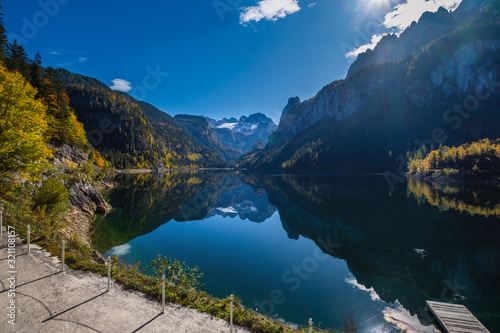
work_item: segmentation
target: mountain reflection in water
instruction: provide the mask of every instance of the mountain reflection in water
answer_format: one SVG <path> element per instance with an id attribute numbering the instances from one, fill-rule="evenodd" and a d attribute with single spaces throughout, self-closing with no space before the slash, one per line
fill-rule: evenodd
<path id="1" fill-rule="evenodd" d="M 402 187 L 391 193 L 383 176 L 281 175 L 262 175 L 220 172 L 203 172 L 181 173 L 172 172 L 164 175 L 125 175 L 118 177 L 119 186 L 109 194 L 114 210 L 101 221 L 97 222 L 93 242 L 101 252 L 109 251 L 120 256 L 134 250 L 130 243 L 156 233 L 164 223 L 172 221 L 183 222 L 209 220 L 218 216 L 267 224 L 276 212 L 290 243 L 303 237 L 312 240 L 319 249 L 333 258 L 344 260 L 351 275 L 345 277 L 342 291 L 331 291 L 333 295 L 341 296 L 349 286 L 365 293 L 373 304 L 383 302 L 390 304 L 381 310 L 384 322 L 395 330 L 414 331 L 433 331 L 430 318 L 424 309 L 426 299 L 465 304 L 491 331 L 500 330 L 500 246 L 498 240 L 500 222 L 495 216 L 497 188 L 465 189 L 438 189 L 410 180 L 407 187 Z M 301 299 L 301 304 L 308 308 L 319 302 L 317 311 L 329 306 L 340 315 L 315 319 L 327 325 L 340 327 L 343 316 L 351 309 L 358 313 L 369 310 L 355 307 L 360 302 L 345 300 L 346 309 L 330 304 L 334 300 L 317 300 Z M 265 261 L 267 256 L 281 256 L 286 259 L 287 254 L 269 253 L 254 239 L 249 239 L 249 246 L 261 260 Z M 340 288 L 325 276 L 316 287 L 322 290 Z M 234 279 L 244 279 L 240 276 L 255 274 L 253 266 L 234 271 Z M 240 254 L 234 246 L 235 261 L 253 253 Z M 361 332 L 371 327 L 367 321 L 358 325 Z M 221 236 L 220 242 L 227 242 L 235 234 Z M 296 310 L 278 307 L 282 313 L 292 313 Z M 216 285 L 214 293 L 225 287 Z M 275 275 L 280 276 L 283 271 L 277 270 Z M 135 253 L 136 258 L 142 258 L 140 253 Z M 271 276 L 273 272 L 260 272 Z M 284 318 L 292 321 L 297 318 Z"/>

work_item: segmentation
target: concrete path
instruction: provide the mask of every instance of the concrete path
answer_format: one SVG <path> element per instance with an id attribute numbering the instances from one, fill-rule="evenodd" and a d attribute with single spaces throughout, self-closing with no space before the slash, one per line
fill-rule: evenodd
<path id="1" fill-rule="evenodd" d="M 126 291 L 116 284 L 112 283 L 110 292 L 107 292 L 107 278 L 88 272 L 70 270 L 65 273 L 60 272 L 61 268 L 59 260 L 37 246 L 31 245 L 31 254 L 27 254 L 27 245 L 23 245 L 18 238 L 15 242 L 15 262 L 9 262 L 7 235 L 5 229 L 0 244 L 0 332 L 58 332 L 100 332 L 104 333 L 161 332 L 169 333 L 192 332 L 216 333 L 229 332 L 229 324 L 224 321 L 185 307 L 167 303 L 166 313 L 161 315 L 161 303 L 147 299 L 143 294 Z M 8 277 L 15 277 L 15 291 L 10 291 L 12 280 Z M 15 314 L 15 325 L 10 324 L 9 314 Z M 235 332 L 242 333 L 251 331 L 238 327 Z M 15 305 L 14 311 L 11 304 Z"/>

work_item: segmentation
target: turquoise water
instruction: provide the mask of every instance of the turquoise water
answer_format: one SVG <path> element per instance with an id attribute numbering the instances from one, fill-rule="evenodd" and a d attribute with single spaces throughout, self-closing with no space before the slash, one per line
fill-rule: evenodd
<path id="1" fill-rule="evenodd" d="M 391 190 L 383 176 L 281 175 L 259 175 L 213 172 L 173 173 L 160 177 L 156 175 L 139 175 L 121 176 L 118 180 L 120 185 L 108 195 L 114 210 L 98 223 L 94 236 L 94 246 L 107 255 L 117 254 L 122 261 L 131 264 L 140 261 L 143 271 L 157 253 L 179 259 L 191 266 L 197 265 L 204 272 L 203 289 L 215 296 L 224 297 L 232 293 L 238 295 L 245 305 L 291 322 L 304 325 L 310 316 L 320 327 L 341 328 L 345 317 L 353 311 L 359 332 L 404 331 L 432 332 L 431 320 L 423 309 L 426 299 L 463 303 L 493 332 L 500 328 L 500 247 L 497 240 L 500 229 L 498 217 L 485 215 L 495 211 L 498 189 L 494 187 L 443 187 L 423 183 L 399 184 L 398 188 Z"/>

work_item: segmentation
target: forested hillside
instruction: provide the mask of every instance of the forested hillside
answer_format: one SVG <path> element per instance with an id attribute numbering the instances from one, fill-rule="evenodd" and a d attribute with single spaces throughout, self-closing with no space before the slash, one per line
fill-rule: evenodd
<path id="1" fill-rule="evenodd" d="M 0 101 L 2 113 L 0 119 L 0 171 L 3 180 L 7 183 L 12 179 L 12 173 L 23 171 L 25 176 L 30 177 L 49 167 L 48 162 L 56 148 L 66 144 L 87 151 L 91 150 L 84 131 L 82 123 L 78 121 L 73 109 L 69 106 L 69 98 L 65 92 L 63 84 L 54 77 L 54 72 L 53 68 L 43 69 L 39 53 L 33 59 L 29 59 L 23 47 L 16 42 L 8 43 L 4 37 L 0 49 L 2 61 L 0 68 L 2 78 L 0 90 Z M 97 152 L 94 156 L 98 157 Z"/>
<path id="2" fill-rule="evenodd" d="M 480 177 L 496 177 L 500 176 L 500 138 L 493 141 L 487 139 L 476 142 L 468 143 L 458 146 L 447 147 L 441 145 L 438 149 L 427 152 L 424 148 L 420 148 L 415 155 L 408 157 L 408 166 L 409 174 L 413 175 L 430 176 L 428 175 L 439 176 Z"/>
<path id="3" fill-rule="evenodd" d="M 195 138 L 203 145 L 215 151 L 227 161 L 233 161 L 240 157 L 242 153 L 236 149 L 229 146 L 224 145 L 217 133 L 211 128 L 208 121 L 205 117 L 201 116 L 187 115 L 180 114 L 175 116 L 175 120 L 194 138 Z"/>
<path id="4" fill-rule="evenodd" d="M 149 104 L 138 100 L 124 93 L 114 91 L 99 81 L 85 76 L 72 73 L 59 68 L 56 72 L 56 77 L 66 84 L 66 91 L 70 99 L 71 106 L 75 109 L 79 120 L 83 123 L 91 144 L 98 150 L 117 168 L 153 168 L 162 163 L 168 168 L 187 167 L 220 166 L 223 160 L 217 153 L 200 145 L 184 131 L 180 127 L 172 117 Z"/>
<path id="5" fill-rule="evenodd" d="M 108 212 L 110 207 L 92 185 L 105 177 L 105 171 L 111 166 L 88 142 L 83 124 L 78 121 L 65 90 L 65 85 L 55 77 L 55 71 L 51 68 L 43 68 L 40 53 L 30 60 L 23 47 L 15 41 L 7 42 L 1 14 L 0 16 L 0 207 L 3 211 L 4 227 L 8 224 L 16 233 L 24 237 L 28 224 L 32 233 L 32 241 L 41 244 L 56 244 L 63 234 L 68 240 L 68 258 L 73 250 L 87 241 L 87 236 L 80 231 L 89 227 L 89 221 L 95 214 Z"/>

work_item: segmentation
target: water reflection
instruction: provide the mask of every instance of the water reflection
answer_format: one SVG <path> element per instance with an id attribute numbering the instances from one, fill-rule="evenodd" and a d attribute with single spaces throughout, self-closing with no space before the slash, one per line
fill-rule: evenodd
<path id="1" fill-rule="evenodd" d="M 109 195 L 114 208 L 106 218 L 105 224 L 100 220 L 96 221 L 93 240 L 95 246 L 99 251 L 104 252 L 111 248 L 125 243 L 141 235 L 149 233 L 170 220 L 181 221 L 201 220 L 216 215 L 247 219 L 253 222 L 263 222 L 276 212 L 276 208 L 269 202 L 265 189 L 248 186 L 237 175 L 232 173 L 208 172 L 170 172 L 159 174 L 129 174 L 119 175 L 115 178 L 119 185 Z"/>
<path id="2" fill-rule="evenodd" d="M 342 178 L 314 176 L 261 177 L 261 182 L 268 192 L 270 200 L 278 209 L 283 226 L 291 238 L 302 236 L 312 239 L 325 252 L 345 260 L 357 283 L 387 302 L 402 304 L 411 315 L 417 315 L 422 323 L 428 323 L 430 319 L 423 307 L 426 300 L 440 300 L 446 302 L 459 302 L 466 305 L 485 323 L 497 325 L 500 314 L 500 247 L 498 241 L 499 224 L 496 218 L 480 218 L 454 212 L 440 212 L 432 206 L 418 206 L 418 201 L 407 199 L 404 193 L 389 193 L 383 179 L 363 176 Z M 488 197 L 488 193 L 476 191 L 483 198 Z M 325 244 L 339 244 L 334 248 L 325 246 Z"/>
<path id="3" fill-rule="evenodd" d="M 425 299 L 464 303 L 491 330 L 500 329 L 500 247 L 497 242 L 500 226 L 496 217 L 491 217 L 498 204 L 491 189 L 457 189 L 450 187 L 437 187 L 409 180 L 408 189 L 390 193 L 383 177 L 363 176 L 264 175 L 211 172 L 192 173 L 168 173 L 161 177 L 150 175 L 126 175 L 119 179 L 120 186 L 110 193 L 110 200 L 115 209 L 97 226 L 94 241 L 98 249 L 104 252 L 113 247 L 115 252 L 126 253 L 131 250 L 127 243 L 138 236 L 147 234 L 169 221 L 187 221 L 202 220 L 216 215 L 264 223 L 277 211 L 283 228 L 290 239 L 295 240 L 304 237 L 310 239 L 326 254 L 345 260 L 353 277 L 346 277 L 345 283 L 369 294 L 373 302 L 383 301 L 395 305 L 382 311 L 385 321 L 403 330 L 419 327 L 419 331 L 429 331 L 421 325 L 430 324 L 430 318 L 424 309 Z M 474 215 L 459 213 L 464 210 Z M 328 288 L 328 283 L 317 287 Z"/>
<path id="4" fill-rule="evenodd" d="M 500 188 L 494 184 L 488 185 L 477 185 L 469 184 L 431 181 L 417 178 L 408 178 L 408 195 L 412 195 L 420 204 L 427 202 L 432 205 L 438 207 L 440 211 L 451 209 L 467 213 L 471 215 L 492 216 L 500 217 Z"/>

